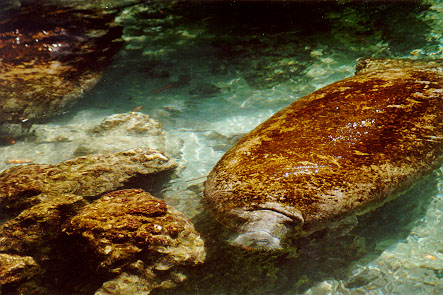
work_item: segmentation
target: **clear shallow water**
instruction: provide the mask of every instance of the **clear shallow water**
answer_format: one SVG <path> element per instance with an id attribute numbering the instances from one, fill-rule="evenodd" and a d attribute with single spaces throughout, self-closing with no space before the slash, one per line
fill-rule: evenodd
<path id="1" fill-rule="evenodd" d="M 353 75 L 356 59 L 363 57 L 401 57 L 433 59 L 443 57 L 443 5 L 436 0 L 425 4 L 332 5 L 322 4 L 297 5 L 260 3 L 248 4 L 187 4 L 172 10 L 159 4 L 134 6 L 123 11 L 119 18 L 124 26 L 125 49 L 117 55 L 113 64 L 104 74 L 101 83 L 67 114 L 48 123 L 52 126 L 99 122 L 106 115 L 127 112 L 143 105 L 140 111 L 160 121 L 169 138 L 180 139 L 176 159 L 183 167 L 178 175 L 165 189 L 162 197 L 194 220 L 198 229 L 205 234 L 209 255 L 207 263 L 191 273 L 187 284 L 168 293 L 175 294 L 443 294 L 443 178 L 441 173 L 436 173 L 401 199 L 393 202 L 362 219 L 359 227 L 344 240 L 325 237 L 312 241 L 301 241 L 299 247 L 305 253 L 297 258 L 288 253 L 274 257 L 245 253 L 223 244 L 220 240 L 226 236 L 205 215 L 201 198 L 201 185 L 207 174 L 227 149 L 239 138 L 275 112 L 298 98 L 334 81 Z M 12 158 L 32 158 L 34 162 L 54 163 L 65 159 L 62 147 L 56 144 L 36 145 L 19 141 L 14 146 L 0 147 L 1 169 L 5 168 L 4 160 Z"/>

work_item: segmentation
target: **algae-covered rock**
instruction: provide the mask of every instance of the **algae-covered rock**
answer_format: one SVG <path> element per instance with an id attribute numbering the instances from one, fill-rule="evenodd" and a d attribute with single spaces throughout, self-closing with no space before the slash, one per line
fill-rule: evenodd
<path id="1" fill-rule="evenodd" d="M 29 165 L 13 167 L 0 174 L 1 208 L 9 218 L 0 225 L 0 281 L 3 285 L 1 291 L 7 294 L 27 294 L 34 292 L 45 294 L 71 294 L 119 294 L 126 292 L 133 294 L 148 294 L 154 288 L 170 288 L 186 279 L 185 268 L 204 262 L 205 256 L 204 243 L 190 221 L 181 213 L 141 189 L 112 190 L 125 187 L 146 187 L 150 185 L 162 185 L 160 177 L 177 167 L 175 163 L 159 152 L 147 149 L 136 149 L 113 154 L 103 154 L 80 157 L 54 165 Z"/>
<path id="2" fill-rule="evenodd" d="M 152 187 L 156 182 L 154 178 L 163 176 L 162 172 L 166 173 L 176 168 L 176 163 L 161 153 L 153 150 L 140 148 L 112 154 L 98 154 L 80 157 L 65 161 L 56 165 L 45 165 L 33 164 L 13 167 L 4 171 L 0 175 L 0 207 L 10 210 L 25 208 L 40 202 L 55 193 L 60 194 L 68 193 L 86 197 L 93 197 L 130 185 L 131 181 L 139 187 Z"/>
<path id="3" fill-rule="evenodd" d="M 87 204 L 83 197 L 74 195 L 60 194 L 61 195 L 46 196 L 40 198 L 46 201 L 24 210 L 15 218 L 11 219 L 0 226 L 0 252 L 7 252 L 18 253 L 22 255 L 35 255 L 41 260 L 50 254 L 50 249 L 54 240 L 58 238 L 61 233 L 62 224 L 69 218 L 77 213 L 81 208 Z"/>
<path id="4" fill-rule="evenodd" d="M 141 189 L 128 189 L 109 193 L 89 204 L 81 197 L 73 195 L 54 196 L 53 198 L 25 210 L 15 218 L 8 221 L 0 227 L 0 281 L 4 286 L 3 290 L 9 294 L 26 293 L 35 288 L 39 288 L 39 294 L 57 294 L 59 286 L 53 281 L 67 281 L 63 285 L 71 284 L 73 294 L 90 294 L 96 290 L 98 294 L 147 294 L 155 288 L 172 288 L 186 279 L 186 267 L 191 267 L 204 262 L 206 254 L 203 241 L 190 221 L 181 213 Z"/>
<path id="5" fill-rule="evenodd" d="M 153 198 L 150 194 L 139 189 L 130 189 L 111 192 L 83 208 L 83 210 L 66 224 L 64 231 L 74 239 L 85 252 L 93 252 L 96 260 L 98 258 L 97 268 L 103 271 L 119 274 L 118 278 L 112 281 L 119 286 L 123 283 L 135 286 L 141 279 L 149 282 L 149 288 L 161 287 L 167 281 L 173 283 L 177 276 L 175 267 L 181 265 L 195 265 L 203 262 L 205 258 L 204 244 L 191 223 L 180 213 L 169 206 L 164 201 Z M 121 280 L 121 276 L 127 277 L 130 272 L 137 277 L 129 284 L 129 279 Z M 112 283 L 108 282 L 101 288 L 108 292 Z M 165 280 L 165 274 L 170 273 L 172 269 L 174 272 L 168 275 L 169 279 Z M 119 287 L 115 289 L 111 294 L 118 294 Z M 161 277 L 157 278 L 157 273 L 161 273 Z"/>
<path id="6" fill-rule="evenodd" d="M 327 227 L 341 227 L 340 222 L 351 220 L 354 215 L 360 215 L 377 208 L 409 187 L 416 181 L 440 166 L 443 161 L 443 82 L 442 60 L 426 61 L 398 60 L 363 60 L 358 64 L 356 76 L 336 82 L 298 100 L 276 114 L 249 133 L 224 155 L 209 175 L 205 187 L 205 197 L 206 203 L 220 223 L 239 233 L 234 242 L 240 246 L 272 249 L 283 247 L 288 240 L 309 235 Z"/>
<path id="7" fill-rule="evenodd" d="M 114 21 L 115 14 L 109 12 L 99 8 L 83 9 L 77 9 L 68 5 L 62 6 L 53 5 L 47 1 L 25 1 L 0 15 L 2 26 L 0 34 L 0 54 L 2 61 L 0 68 L 0 124 L 20 123 L 26 129 L 34 122 L 44 120 L 65 111 L 68 106 L 83 96 L 84 92 L 89 90 L 96 84 L 105 68 L 122 46 L 123 42 L 120 38 L 122 34 L 122 27 Z"/>
<path id="8" fill-rule="evenodd" d="M 28 256 L 24 256 L 16 255 L 12 254 L 0 253 L 0 293 L 1 291 L 1 286 L 6 284 L 22 282 L 30 279 L 36 275 L 40 270 L 39 266 L 32 257 Z"/>
<path id="9" fill-rule="evenodd" d="M 165 151 L 165 134 L 161 124 L 157 121 L 144 114 L 137 112 L 128 112 L 130 113 L 117 114 L 107 117 L 101 121 L 99 125 L 89 128 L 86 132 L 86 136 L 80 140 L 77 147 L 74 152 L 74 156 L 79 156 L 92 153 L 115 152 L 122 149 L 122 147 L 129 146 L 133 148 L 142 146 L 163 152 Z"/>

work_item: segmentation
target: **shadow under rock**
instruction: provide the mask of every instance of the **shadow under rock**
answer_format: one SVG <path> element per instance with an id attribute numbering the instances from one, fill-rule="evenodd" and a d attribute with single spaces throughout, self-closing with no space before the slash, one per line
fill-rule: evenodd
<path id="1" fill-rule="evenodd" d="M 174 169 L 169 171 L 162 171 L 154 174 L 147 178 L 146 175 L 139 175 L 124 184 L 124 186 L 120 189 L 125 189 L 140 188 L 148 192 L 152 195 L 158 198 L 161 194 L 162 189 L 166 186 L 168 182 L 174 174 Z"/>

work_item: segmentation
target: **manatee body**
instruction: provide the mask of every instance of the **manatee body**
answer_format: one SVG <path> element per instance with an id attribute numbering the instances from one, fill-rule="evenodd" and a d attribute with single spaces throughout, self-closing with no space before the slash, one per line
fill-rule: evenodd
<path id="1" fill-rule="evenodd" d="M 306 236 L 353 216 L 364 214 L 396 196 L 417 180 L 443 164 L 443 60 L 426 61 L 394 60 L 368 60 L 359 61 L 355 76 L 336 82 L 298 100 L 275 114 L 244 137 L 224 155 L 211 172 L 205 184 L 205 198 L 206 204 L 220 223 L 238 233 L 233 243 L 246 247 L 272 249 L 285 247 L 287 239 Z"/>

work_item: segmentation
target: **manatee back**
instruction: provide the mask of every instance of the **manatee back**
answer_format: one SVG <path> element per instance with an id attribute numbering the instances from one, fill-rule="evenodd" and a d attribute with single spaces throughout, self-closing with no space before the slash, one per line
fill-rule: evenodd
<path id="1" fill-rule="evenodd" d="M 443 134 L 443 82 L 442 59 L 428 62 L 405 60 L 365 60 L 359 62 L 355 76 L 336 82 L 300 99 L 277 113 L 249 133 L 224 155 L 209 175 L 205 187 L 205 201 L 220 223 L 237 230 L 245 218 L 237 218 L 233 212 L 238 209 L 249 211 L 261 208 L 262 204 L 277 203 L 300 212 L 303 216 L 305 233 L 314 231 L 329 222 L 350 215 L 363 213 L 380 205 L 401 190 L 442 164 Z"/>

